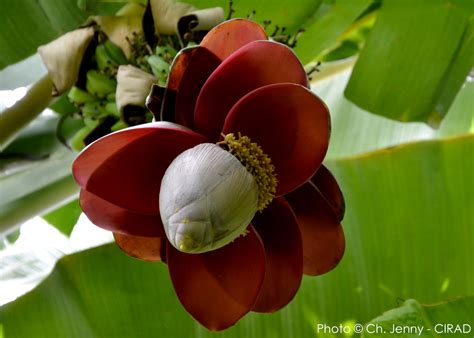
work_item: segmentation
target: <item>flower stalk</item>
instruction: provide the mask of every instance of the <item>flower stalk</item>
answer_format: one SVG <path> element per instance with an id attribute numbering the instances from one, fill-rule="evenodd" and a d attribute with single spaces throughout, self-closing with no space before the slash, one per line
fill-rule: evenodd
<path id="1" fill-rule="evenodd" d="M 6 148 L 6 147 L 24 127 L 39 115 L 51 102 L 53 98 L 51 94 L 53 87 L 53 83 L 49 75 L 43 77 L 30 87 L 25 96 L 11 107 L 6 109 L 0 113 L 0 151 Z"/>

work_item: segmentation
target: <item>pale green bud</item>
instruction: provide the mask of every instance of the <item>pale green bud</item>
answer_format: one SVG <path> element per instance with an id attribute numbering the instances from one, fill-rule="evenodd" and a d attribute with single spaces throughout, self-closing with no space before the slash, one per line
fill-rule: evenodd
<path id="1" fill-rule="evenodd" d="M 226 245 L 242 234 L 253 218 L 257 210 L 258 194 L 258 187 L 254 178 L 240 162 L 237 158 L 215 144 L 205 143 L 185 151 L 175 158 L 168 168 L 162 180 L 159 200 L 161 217 L 168 240 L 178 250 L 189 253 L 201 253 L 217 249 Z"/>

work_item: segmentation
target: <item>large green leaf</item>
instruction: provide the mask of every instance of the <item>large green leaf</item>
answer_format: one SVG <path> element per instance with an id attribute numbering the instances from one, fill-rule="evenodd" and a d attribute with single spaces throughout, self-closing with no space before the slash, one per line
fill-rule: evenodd
<path id="1" fill-rule="evenodd" d="M 423 337 L 437 337 L 442 334 L 448 336 L 466 336 L 472 332 L 474 324 L 474 297 L 466 297 L 431 305 L 422 305 L 418 301 L 411 299 L 406 301 L 402 306 L 386 312 L 373 320 L 367 325 L 362 337 L 385 337 L 391 335 L 396 335 L 402 338 L 407 338 L 416 336 Z"/>
<path id="2" fill-rule="evenodd" d="M 9 233 L 33 217 L 47 213 L 64 205 L 73 200 L 78 198 L 79 192 L 79 188 L 71 175 L 69 175 L 50 182 L 45 186 L 31 192 L 23 197 L 15 199 L 5 204 L 0 204 L 0 234 L 5 233 Z M 19 189 L 21 192 L 21 186 L 17 186 Z"/>
<path id="3" fill-rule="evenodd" d="M 31 217 L 48 212 L 76 198 L 78 192 L 78 188 L 71 176 L 71 171 L 70 167 L 75 154 L 68 150 L 63 148 L 51 154 L 48 158 L 41 160 L 27 160 L 19 162 L 16 158 L 12 163 L 8 163 L 8 158 L 0 158 L 0 233 L 11 231 L 13 228 L 20 225 Z"/>
<path id="4" fill-rule="evenodd" d="M 345 93 L 348 98 L 364 109 L 377 114 L 402 121 L 423 121 L 436 126 L 446 114 L 456 94 L 474 64 L 474 3 L 462 0 L 425 0 L 416 2 L 400 1 L 387 1 L 383 2 L 376 24 L 356 65 Z"/>
<path id="5" fill-rule="evenodd" d="M 336 324 L 349 321 L 366 322 L 393 306 L 399 298 L 415 298 L 424 303 L 431 303 L 454 296 L 474 294 L 474 272 L 472 264 L 473 232 L 474 179 L 471 174 L 474 170 L 474 162 L 468 160 L 474 146 L 474 135 L 403 145 L 359 156 L 331 161 L 327 163 L 336 175 L 346 196 L 347 212 L 344 223 L 347 242 L 346 253 L 341 263 L 333 272 L 318 278 L 305 277 L 301 289 L 292 303 L 282 311 L 271 315 L 251 314 L 234 327 L 220 334 L 211 334 L 194 322 L 184 311 L 177 301 L 164 265 L 137 261 L 124 255 L 114 246 L 106 246 L 66 257 L 60 261 L 51 276 L 35 290 L 0 310 L 0 321 L 6 338 L 29 337 L 176 337 L 313 337 L 317 323 Z"/>
<path id="6" fill-rule="evenodd" d="M 36 120 L 32 121 L 6 149 L 0 153 L 0 208 L 0 233 L 10 231 L 12 227 L 17 226 L 29 218 L 61 206 L 77 194 L 78 189 L 70 176 L 70 167 L 75 154 L 59 143 L 56 133 L 59 119 L 58 115 L 40 115 Z M 79 206 L 69 205 L 49 215 L 48 221 L 64 233 L 69 234 L 78 219 L 80 212 Z"/>
<path id="7" fill-rule="evenodd" d="M 327 157 L 331 159 L 345 157 L 399 144 L 414 141 L 453 136 L 474 132 L 474 82 L 466 81 L 452 105 L 447 116 L 442 122 L 439 129 L 435 130 L 422 123 L 412 122 L 400 122 L 372 114 L 362 109 L 343 97 L 343 92 L 351 73 L 351 68 L 332 76 L 318 81 L 312 87 L 313 91 L 323 99 L 330 109 L 332 124 L 332 131 L 329 151 Z"/>
<path id="8" fill-rule="evenodd" d="M 101 4 L 101 1 L 88 1 L 89 5 L 84 9 L 79 9 L 77 0 L 50 1 L 46 0 L 31 0 L 25 1 L 5 0 L 0 2 L 0 12 L 3 18 L 2 27 L 0 34 L 0 44 L 2 47 L 2 52 L 0 55 L 0 69 L 10 64 L 15 63 L 27 57 L 35 52 L 37 47 L 50 41 L 62 34 L 76 28 L 86 20 L 89 15 L 101 13 L 113 13 L 122 6 L 124 1 L 114 1 Z"/>
<path id="9" fill-rule="evenodd" d="M 2 198 L 0 201 L 0 205 L 3 205 L 25 196 L 48 185 L 53 182 L 69 175 L 71 170 L 70 168 L 74 155 L 71 151 L 61 149 L 44 160 L 33 160 L 24 168 L 17 169 L 6 166 L 0 174 L 0 194 Z"/>
<path id="10" fill-rule="evenodd" d="M 329 4 L 324 3 L 318 11 L 309 19 L 305 23 L 302 27 L 305 31 L 298 40 L 295 50 L 303 63 L 309 62 L 317 55 L 327 48 L 333 46 L 339 37 L 357 18 L 370 4 L 372 0 L 339 0 Z"/>
<path id="11" fill-rule="evenodd" d="M 0 43 L 3 47 L 2 55 L 0 59 L 0 69 L 12 63 L 14 63 L 34 53 L 37 46 L 45 43 L 55 38 L 58 34 L 57 30 L 49 23 L 48 18 L 38 1 L 2 1 L 0 4 L 0 11 L 5 19 L 0 37 Z"/>
<path id="12" fill-rule="evenodd" d="M 21 131 L 12 143 L 7 146 L 4 150 L 0 152 L 0 168 L 4 159 L 14 157 L 36 160 L 42 159 L 47 157 L 62 146 L 56 136 L 56 131 L 59 120 L 59 116 L 53 115 L 41 115 L 31 122 L 26 128 Z"/>

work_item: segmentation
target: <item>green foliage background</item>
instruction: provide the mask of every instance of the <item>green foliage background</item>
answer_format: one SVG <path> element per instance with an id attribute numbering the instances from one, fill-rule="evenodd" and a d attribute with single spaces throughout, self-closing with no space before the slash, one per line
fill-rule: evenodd
<path id="1" fill-rule="evenodd" d="M 425 325 L 431 325 L 437 321 L 474 324 L 472 315 L 474 288 L 474 207 L 474 83 L 466 79 L 474 64 L 474 4 L 466 0 L 404 1 L 334 0 L 330 1 L 298 0 L 292 1 L 234 0 L 235 16 L 245 16 L 255 10 L 254 20 L 269 20 L 294 32 L 301 27 L 306 29 L 294 50 L 304 62 L 310 62 L 338 44 L 354 28 L 353 21 L 370 8 L 374 10 L 375 24 L 359 56 L 332 64 L 335 73 L 323 65 L 315 78 L 314 90 L 330 106 L 332 121 L 332 139 L 326 163 L 339 181 L 346 198 L 347 212 L 343 223 L 347 242 L 346 253 L 340 265 L 333 271 L 321 277 L 306 277 L 294 301 L 282 311 L 272 315 L 250 314 L 232 329 L 212 335 L 192 320 L 176 299 L 164 265 L 136 261 L 124 255 L 112 244 L 64 257 L 45 281 L 30 293 L 0 308 L 0 337 L 304 337 L 325 336 L 316 332 L 316 324 L 366 323 L 373 319 L 406 324 L 405 307 L 416 308 L 410 315 Z M 29 219 L 75 189 L 68 173 L 72 155 L 63 151 L 52 135 L 56 121 L 39 119 L 17 139 L 15 153 L 48 155 L 46 160 L 29 160 L 26 167 L 13 173 L 1 169 L 11 166 L 12 156 L 0 156 L 0 224 Z M 68 1 L 59 3 L 47 1 L 1 1 L 0 12 L 5 18 L 0 35 L 0 67 L 4 67 L 31 55 L 38 46 L 79 25 L 92 13 L 114 13 L 124 3 L 104 1 Z M 45 218 L 68 234 L 78 217 L 77 205 L 73 202 Z M 1 83 L 9 75 L 15 84 L 30 80 L 32 62 L 15 65 L 0 73 Z M 228 4 L 218 0 L 189 1 L 201 8 Z M 431 307 L 422 306 L 451 299 L 457 300 Z M 379 317 L 383 312 L 400 305 L 398 309 Z M 433 130 L 426 122 L 439 127 Z"/>

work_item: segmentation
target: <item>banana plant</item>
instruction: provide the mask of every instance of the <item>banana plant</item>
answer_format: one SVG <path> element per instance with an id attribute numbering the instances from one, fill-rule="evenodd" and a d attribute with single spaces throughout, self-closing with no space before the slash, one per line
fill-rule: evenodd
<path id="1" fill-rule="evenodd" d="M 198 10 L 193 6 L 167 1 L 151 1 L 147 9 L 143 4 L 133 3 L 127 4 L 112 16 L 92 16 L 80 28 L 67 33 L 47 44 L 39 47 L 38 52 L 49 72 L 29 90 L 24 98 L 15 105 L 2 113 L 0 143 L 3 149 L 7 148 L 5 154 L 9 151 L 8 146 L 23 128 L 48 106 L 55 108 L 69 105 L 63 112 L 57 128 L 58 139 L 74 151 L 79 151 L 86 145 L 106 134 L 129 126 L 151 121 L 152 116 L 145 110 L 145 99 L 149 89 L 156 80 L 164 86 L 171 63 L 179 48 L 197 38 L 197 32 L 210 29 L 214 25 L 222 21 L 224 13 L 221 8 Z M 153 35 L 159 38 L 146 42 L 142 26 L 153 30 Z M 65 126 L 73 124 L 79 126 L 73 135 L 64 135 Z M 188 21 L 192 18 L 192 26 L 180 24 L 181 38 L 172 38 L 178 31 L 178 21 Z M 5 216 L 4 229 L 15 225 L 12 218 Z M 151 21 L 144 18 L 151 17 Z M 18 143 L 13 148 L 18 147 Z"/>
<path id="2" fill-rule="evenodd" d="M 260 24 L 271 41 L 289 46 L 300 59 L 314 92 L 324 99 L 331 112 L 332 136 L 325 163 L 333 172 L 344 190 L 348 208 L 344 222 L 347 252 L 339 268 L 315 282 L 304 277 L 298 297 L 282 312 L 266 316 L 251 314 L 234 327 L 221 333 L 222 337 L 251 336 L 309 336 L 323 323 L 351 328 L 345 334 L 354 334 L 355 324 L 402 325 L 414 318 L 425 326 L 437 326 L 441 313 L 468 321 L 467 312 L 472 306 L 472 296 L 435 306 L 423 306 L 457 296 L 472 295 L 472 270 L 467 259 L 472 242 L 470 203 L 472 186 L 470 152 L 472 145 L 472 69 L 474 65 L 473 4 L 462 0 L 419 1 L 415 3 L 361 0 L 311 1 L 262 1 L 238 0 L 228 3 L 215 0 L 193 1 L 187 4 L 164 0 L 113 2 L 68 0 L 54 5 L 38 1 L 0 4 L 0 9 L 13 21 L 0 35 L 5 51 L 0 57 L 0 68 L 20 60 L 37 50 L 47 70 L 18 103 L 2 112 L 0 120 L 0 232 L 9 233 L 34 215 L 43 214 L 53 224 L 70 212 L 76 217 L 78 190 L 70 175 L 71 164 L 78 151 L 106 134 L 148 122 L 168 115 L 155 107 L 173 106 L 173 96 L 163 88 L 171 88 L 173 69 L 197 48 L 206 32 L 227 18 L 245 17 Z M 177 287 L 189 313 L 198 313 L 180 288 L 188 285 L 176 283 L 176 271 L 172 263 L 169 281 L 165 270 L 126 259 L 113 246 L 105 246 L 64 258 L 44 284 L 20 300 L 0 309 L 0 336 L 66 336 L 78 332 L 87 336 L 119 335 L 125 321 L 128 335 L 153 336 L 158 330 L 166 335 L 209 336 L 209 332 L 189 319 L 172 296 Z M 147 244 L 118 233 L 115 238 L 120 248 L 134 256 L 153 258 L 158 256 Z M 46 326 L 34 314 L 44 310 L 54 318 L 54 325 Z M 113 276 L 114 290 L 142 290 L 125 294 L 101 288 L 109 281 L 106 275 Z M 159 313 L 160 321 L 129 321 L 136 316 L 146 318 Z M 64 314 L 58 305 L 65 300 L 74 315 Z M 48 107 L 57 112 L 50 118 L 40 114 Z M 441 245 L 457 255 L 447 257 L 440 251 Z M 379 314 L 403 302 L 403 307 L 383 315 Z M 25 313 L 34 319 L 20 328 Z M 284 63 L 274 67 L 274 74 L 285 71 Z M 246 69 L 235 83 L 245 83 Z M 142 306 L 139 312 L 127 305 L 136 303 Z M 117 307 L 103 306 L 115 298 Z M 107 261 L 117 269 L 103 269 Z M 160 250 L 158 257 L 166 260 L 166 252 Z M 158 290 L 155 286 L 157 278 L 164 286 Z M 54 293 L 59 282 L 65 290 Z M 45 305 L 53 294 L 54 304 Z M 171 247 L 166 251 L 180 257 Z M 141 276 L 139 285 L 132 275 Z M 210 328 L 215 325 L 201 318 Z M 429 262 L 426 251 L 435 263 Z"/>

